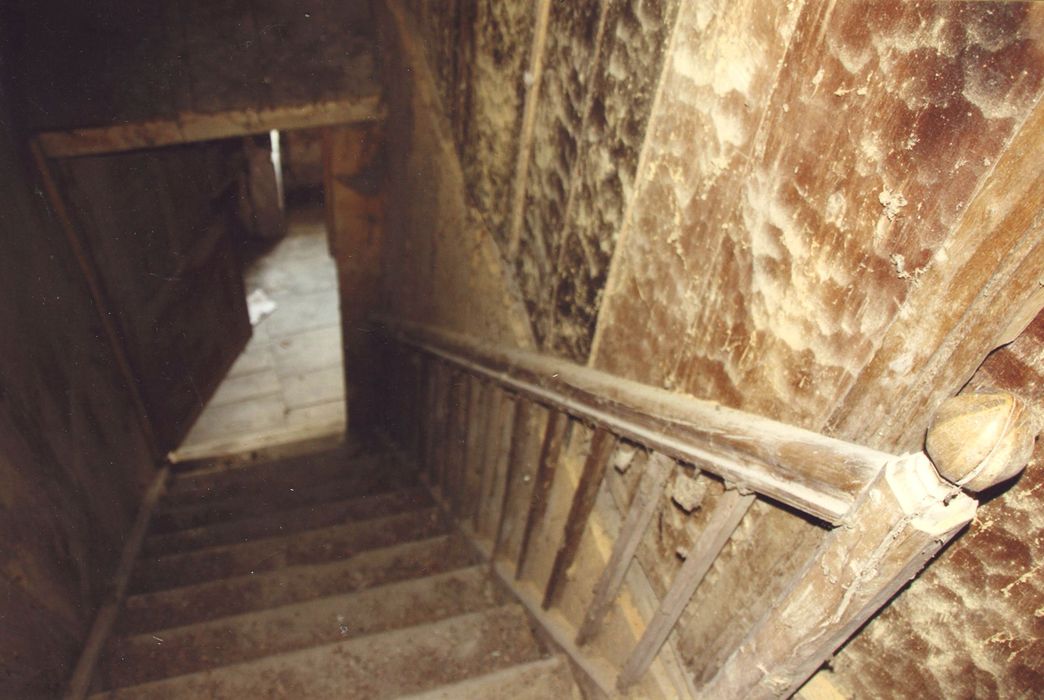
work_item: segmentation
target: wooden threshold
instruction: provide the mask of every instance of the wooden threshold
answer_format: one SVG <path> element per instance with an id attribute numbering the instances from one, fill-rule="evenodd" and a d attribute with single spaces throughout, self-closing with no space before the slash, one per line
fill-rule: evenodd
<path id="1" fill-rule="evenodd" d="M 89 127 L 38 133 L 36 140 L 45 156 L 53 158 L 106 154 L 264 133 L 273 130 L 284 130 L 348 124 L 381 120 L 386 116 L 380 93 L 366 95 L 319 102 L 259 109 L 243 109 L 211 113 L 183 112 L 175 119 L 161 119 L 107 126 Z"/>

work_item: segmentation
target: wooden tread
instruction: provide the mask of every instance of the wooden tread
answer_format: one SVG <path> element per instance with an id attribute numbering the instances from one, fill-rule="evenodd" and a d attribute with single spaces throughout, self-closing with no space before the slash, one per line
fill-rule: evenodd
<path id="1" fill-rule="evenodd" d="M 122 687 L 205 670 L 290 651 L 321 645 L 355 637 L 434 622 L 444 618 L 479 611 L 504 602 L 485 569 L 473 566 L 450 572 L 383 585 L 344 595 L 333 596 L 122 638 L 111 645 L 107 659 L 96 676 L 104 688 Z"/>
<path id="2" fill-rule="evenodd" d="M 143 557 L 136 565 L 129 589 L 134 593 L 149 592 L 223 578 L 253 574 L 293 565 L 324 563 L 346 558 L 359 551 L 390 546 L 398 543 L 444 533 L 446 529 L 434 507 L 369 520 L 361 521 L 283 536 L 261 539 L 239 544 L 223 545 L 156 557 Z"/>
<path id="3" fill-rule="evenodd" d="M 148 558 L 208 547 L 245 542 L 257 539 L 291 534 L 304 531 L 382 517 L 432 505 L 431 497 L 419 487 L 309 505 L 193 528 L 151 535 L 144 541 L 142 554 Z"/>
<path id="4" fill-rule="evenodd" d="M 177 626 L 284 605 L 316 598 L 362 590 L 370 587 L 420 576 L 427 576 L 474 564 L 476 560 L 473 550 L 457 536 L 443 535 L 360 552 L 345 559 L 323 564 L 297 565 L 262 573 L 222 579 L 166 590 L 130 596 L 126 601 L 117 628 L 118 633 L 128 635 Z"/>
<path id="5" fill-rule="evenodd" d="M 514 604 L 449 618 L 433 623 L 372 635 L 228 666 L 91 695 L 94 700 L 119 699 L 156 700 L 174 698 L 208 698 L 212 700 L 275 697 L 308 698 L 312 700 L 355 698 L 382 699 L 418 692 L 539 659 L 540 653 L 522 608 Z"/>

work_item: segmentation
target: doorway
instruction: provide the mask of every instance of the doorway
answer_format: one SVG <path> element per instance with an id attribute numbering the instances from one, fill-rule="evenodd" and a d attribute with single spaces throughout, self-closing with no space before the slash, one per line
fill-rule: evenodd
<path id="1" fill-rule="evenodd" d="M 247 143 L 248 174 L 240 193 L 240 218 L 249 219 L 234 238 L 243 263 L 243 282 L 253 335 L 178 448 L 169 455 L 176 462 L 246 453 L 297 443 L 337 444 L 344 439 L 347 419 L 337 264 L 332 256 L 324 208 L 322 130 L 272 131 L 266 138 L 255 137 Z"/>

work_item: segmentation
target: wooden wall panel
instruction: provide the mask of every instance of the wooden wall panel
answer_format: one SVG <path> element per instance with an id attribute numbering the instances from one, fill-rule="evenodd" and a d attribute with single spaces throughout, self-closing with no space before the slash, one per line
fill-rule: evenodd
<path id="1" fill-rule="evenodd" d="M 872 356 L 884 332 L 961 219 L 965 208 L 1039 93 L 1042 66 L 1025 6 L 1005 9 L 948 3 L 865 7 L 857 3 L 809 3 L 796 19 L 733 5 L 703 29 L 695 26 L 679 36 L 651 141 L 647 171 L 641 174 L 632 228 L 601 335 L 598 362 L 611 369 L 669 385 L 813 428 L 822 425 L 839 397 Z M 728 114 L 731 100 L 764 108 L 747 123 Z M 742 52 L 737 61 L 723 62 L 711 45 Z M 638 341 L 631 329 L 652 315 L 654 326 Z M 771 28 L 797 20 L 789 43 Z M 651 356 L 659 359 L 652 373 L 634 362 Z M 694 140 L 686 135 L 701 127 L 714 137 Z M 729 16 L 757 21 L 754 28 L 727 21 Z M 700 89 L 713 100 L 700 104 Z"/>
<path id="2" fill-rule="evenodd" d="M 399 2 L 388 2 L 378 18 L 386 100 L 390 109 L 387 131 L 396 135 L 389 140 L 386 161 L 387 200 L 391 203 L 386 211 L 380 301 L 380 311 L 404 319 L 429 323 L 513 346 L 533 347 L 525 312 L 508 268 L 482 218 L 469 207 L 464 179 L 447 116 L 443 112 L 433 71 L 429 70 L 426 49 L 428 27 L 422 26 L 423 16 L 412 16 Z"/>
<path id="3" fill-rule="evenodd" d="M 630 2 L 609 2 L 599 58 L 593 73 L 583 132 L 580 136 L 578 161 L 571 183 L 569 203 L 559 240 L 551 291 L 539 313 L 547 319 L 549 337 L 546 346 L 549 351 L 583 363 L 588 357 L 611 258 L 631 193 L 647 123 L 659 81 L 661 66 L 677 11 L 677 0 L 642 0 Z"/>
<path id="4" fill-rule="evenodd" d="M 518 242 L 513 244 L 517 274 L 538 342 L 543 344 L 548 335 L 547 319 L 543 311 L 554 274 L 560 239 L 582 135 L 587 93 L 593 69 L 597 64 L 606 0 L 584 3 L 551 3 L 543 60 L 544 67 L 530 153 L 521 155 L 529 159 L 521 229 L 513 234 Z"/>
<path id="5" fill-rule="evenodd" d="M 1038 440 L 1036 451 L 1023 475 L 1011 490 L 983 504 L 967 534 L 947 549 L 919 578 L 834 659 L 832 672 L 822 672 L 849 697 L 882 697 L 902 695 L 925 697 L 1031 697 L 1044 687 L 1044 578 L 1041 574 L 1044 544 L 1038 533 L 1044 532 L 1044 440 Z M 993 353 L 974 376 L 968 390 L 1006 390 L 1020 395 L 1044 421 L 1044 312 L 1014 343 Z"/>
<path id="6" fill-rule="evenodd" d="M 238 142 L 175 147 L 151 152 L 67 159 L 61 164 L 68 201 L 116 321 L 162 451 L 175 449 L 250 336 L 240 262 L 232 243 L 230 196 L 237 168 Z"/>
<path id="7" fill-rule="evenodd" d="M 56 697 L 72 668 L 135 513 L 145 483 L 152 475 L 151 454 L 131 399 L 73 255 L 56 223 L 47 215 L 9 130 L 12 122 L 4 104 L 0 146 L 0 422 L 0 600 L 0 617 L 4 625 L 0 640 L 0 697 Z"/>
<path id="8" fill-rule="evenodd" d="M 502 249 L 508 244 L 509 234 L 510 204 L 513 194 L 513 179 L 518 153 L 526 86 L 526 75 L 535 22 L 536 3 L 526 0 L 481 0 L 476 3 L 473 30 L 473 56 L 470 65 L 465 66 L 467 81 L 465 97 L 467 101 L 462 118 L 459 143 L 464 177 L 472 200 Z"/>

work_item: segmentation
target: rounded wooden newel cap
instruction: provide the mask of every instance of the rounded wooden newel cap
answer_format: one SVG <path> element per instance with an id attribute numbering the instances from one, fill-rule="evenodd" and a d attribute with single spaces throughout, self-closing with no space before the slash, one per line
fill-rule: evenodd
<path id="1" fill-rule="evenodd" d="M 962 394 L 944 401 L 938 410 L 927 433 L 926 450 L 940 475 L 946 479 L 971 491 L 978 492 L 1014 476 L 1026 465 L 1033 451 L 1036 427 L 1023 401 L 1013 395 L 1003 392 Z"/>

